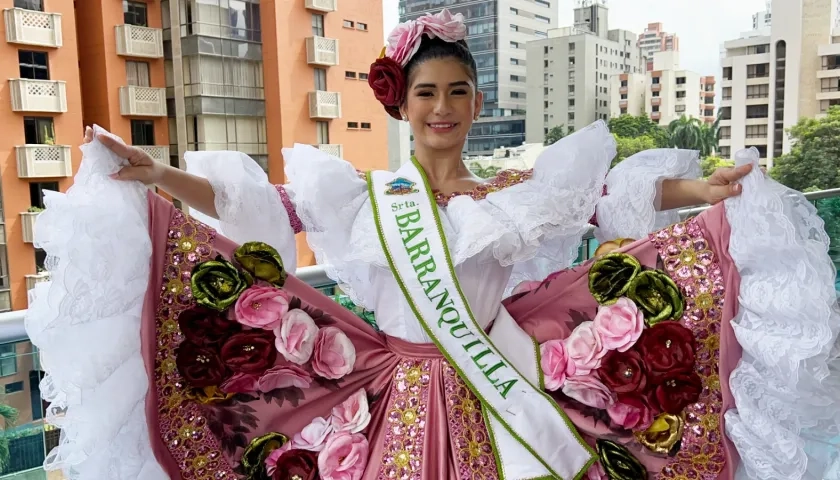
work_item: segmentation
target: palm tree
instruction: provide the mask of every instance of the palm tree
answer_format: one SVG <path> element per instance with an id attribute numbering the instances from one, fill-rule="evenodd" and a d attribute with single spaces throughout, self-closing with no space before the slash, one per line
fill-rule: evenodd
<path id="1" fill-rule="evenodd" d="M 698 118 L 682 116 L 682 117 L 671 122 L 668 127 L 668 131 L 670 139 L 670 147 L 693 150 L 698 150 L 702 156 L 709 156 L 716 150 L 718 141 L 718 121 L 710 125 L 701 122 Z"/>
<path id="2" fill-rule="evenodd" d="M 4 397 L 0 395 L 0 418 L 3 422 L 3 430 L 0 434 L 0 474 L 8 468 L 10 460 L 9 442 L 6 436 L 5 431 L 14 425 L 18 418 L 18 410 L 8 405 L 4 401 Z"/>

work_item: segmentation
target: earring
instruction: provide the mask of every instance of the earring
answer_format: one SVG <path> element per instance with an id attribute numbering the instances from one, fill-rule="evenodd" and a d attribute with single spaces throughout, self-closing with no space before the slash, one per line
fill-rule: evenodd
<path id="1" fill-rule="evenodd" d="M 404 121 L 408 121 L 407 116 L 408 115 L 403 114 L 402 116 L 402 120 Z"/>

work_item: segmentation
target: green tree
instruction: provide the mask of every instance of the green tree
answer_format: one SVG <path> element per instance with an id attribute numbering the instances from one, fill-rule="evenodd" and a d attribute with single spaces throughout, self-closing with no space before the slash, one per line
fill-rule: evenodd
<path id="1" fill-rule="evenodd" d="M 552 144 L 571 133 L 571 128 L 567 128 L 562 125 L 556 126 L 550 129 L 546 135 L 544 141 L 544 145 L 547 146 Z"/>
<path id="2" fill-rule="evenodd" d="M 813 187 L 821 190 L 840 187 L 840 107 L 835 106 L 830 108 L 825 118 L 819 119 L 803 118 L 789 130 L 789 134 L 793 144 L 790 153 L 778 158 L 770 172 L 771 177 L 788 187 L 801 191 Z"/>
<path id="3" fill-rule="evenodd" d="M 729 160 L 725 160 L 719 157 L 715 156 L 707 156 L 702 158 L 700 165 L 702 170 L 702 174 L 704 178 L 708 177 L 717 169 L 723 167 L 730 167 L 734 166 L 734 162 Z"/>
<path id="4" fill-rule="evenodd" d="M 616 134 L 613 134 L 616 140 L 617 146 L 617 154 L 612 163 L 611 167 L 613 167 L 628 157 L 645 150 L 658 148 L 655 139 L 650 136 L 628 137 L 623 137 Z"/>
<path id="5" fill-rule="evenodd" d="M 671 122 L 668 127 L 669 137 L 669 146 L 682 149 L 695 150 L 699 151 L 702 156 L 707 156 L 712 154 L 717 146 L 717 127 L 705 124 L 697 118 L 683 116 Z"/>
<path id="6" fill-rule="evenodd" d="M 495 177 L 501 169 L 500 167 L 492 166 L 482 167 L 480 163 L 476 162 L 472 162 L 469 167 L 470 171 L 472 172 L 477 176 L 484 179 L 491 178 Z"/>
<path id="7" fill-rule="evenodd" d="M 655 148 L 669 147 L 668 132 L 657 124 L 650 120 L 646 115 L 636 116 L 625 114 L 618 117 L 614 117 L 609 120 L 608 125 L 610 132 L 619 137 L 628 138 L 636 138 L 646 136 L 654 140 L 655 144 Z"/>
<path id="8" fill-rule="evenodd" d="M 4 396 L 0 396 L 0 419 L 2 419 L 3 424 L 3 428 L 0 432 L 0 474 L 4 472 L 8 468 L 10 460 L 9 441 L 5 431 L 14 425 L 18 418 L 18 410 L 6 404 L 4 400 Z"/>

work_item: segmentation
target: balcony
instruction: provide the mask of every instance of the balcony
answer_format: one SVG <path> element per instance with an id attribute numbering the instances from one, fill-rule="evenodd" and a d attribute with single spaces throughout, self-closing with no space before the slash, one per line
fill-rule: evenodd
<path id="1" fill-rule="evenodd" d="M 334 157 L 343 158 L 343 144 L 318 144 L 317 147 L 320 150 Z"/>
<path id="2" fill-rule="evenodd" d="M 309 110 L 310 118 L 315 119 L 335 119 L 341 117 L 341 93 L 337 92 L 321 91 L 309 92 Z"/>
<path id="3" fill-rule="evenodd" d="M 17 161 L 18 177 L 22 179 L 69 177 L 73 176 L 71 156 L 71 147 L 66 145 L 23 145 L 15 147 Z"/>
<path id="4" fill-rule="evenodd" d="M 652 98 L 651 99 L 651 105 L 654 106 L 660 106 L 661 104 L 661 97 L 654 97 Z"/>
<path id="5" fill-rule="evenodd" d="M 333 12 L 337 10 L 337 0 L 305 0 L 305 8 L 321 12 Z"/>
<path id="6" fill-rule="evenodd" d="M 144 146 L 138 145 L 137 148 L 147 153 L 151 158 L 157 162 L 162 163 L 166 165 L 170 165 L 169 152 L 169 146 Z"/>
<path id="7" fill-rule="evenodd" d="M 652 84 L 651 87 L 651 91 L 654 92 L 660 92 L 662 88 L 661 84 L 657 84 L 659 83 L 655 84 Z"/>
<path id="8" fill-rule="evenodd" d="M 152 28 L 127 24 L 115 26 L 117 49 L 118 55 L 132 57 L 159 58 L 163 58 L 163 45 L 162 30 L 157 28 Z"/>
<path id="9" fill-rule="evenodd" d="M 16 112 L 41 112 L 62 113 L 67 111 L 67 103 L 66 86 L 64 81 L 23 79 L 9 79 L 9 89 L 12 106 L 12 110 Z"/>
<path id="10" fill-rule="evenodd" d="M 36 221 L 41 212 L 20 212 L 22 228 L 22 239 L 24 243 L 34 243 Z"/>
<path id="11" fill-rule="evenodd" d="M 48 272 L 46 272 L 28 275 L 25 276 L 26 280 L 26 286 L 27 290 L 32 290 L 36 284 L 50 281 L 50 275 Z"/>
<path id="12" fill-rule="evenodd" d="M 339 64 L 339 43 L 337 39 L 328 38 L 317 36 L 313 36 L 306 39 L 307 62 L 311 65 L 334 66 Z"/>
<path id="13" fill-rule="evenodd" d="M 6 33 L 6 39 L 8 43 L 57 48 L 62 46 L 62 14 L 43 12 L 18 8 L 4 9 Z"/>
<path id="14" fill-rule="evenodd" d="M 120 87 L 119 92 L 121 114 L 125 116 L 136 116 L 165 117 L 167 114 L 166 99 L 166 88 L 142 87 L 133 85 L 129 86 Z"/>

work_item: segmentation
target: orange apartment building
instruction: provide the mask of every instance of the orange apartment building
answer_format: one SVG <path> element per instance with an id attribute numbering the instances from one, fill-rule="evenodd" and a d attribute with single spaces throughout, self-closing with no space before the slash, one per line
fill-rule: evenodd
<path id="1" fill-rule="evenodd" d="M 45 256 L 32 245 L 34 222 L 42 205 L 42 190 L 67 190 L 80 163 L 83 126 L 96 123 L 149 152 L 154 159 L 181 167 L 185 151 L 230 149 L 248 153 L 267 171 L 272 183 L 284 183 L 282 148 L 305 142 L 350 161 L 360 170 L 388 167 L 386 116 L 367 85 L 367 71 L 383 47 L 383 13 L 365 0 L 39 0 L 0 0 L 5 19 L 0 68 L 7 87 L 0 91 L 0 118 L 5 134 L 0 142 L 3 222 L 0 237 L 0 311 L 27 309 L 27 292 L 36 282 L 49 280 L 40 270 Z M 0 396 L 19 411 L 19 425 L 41 418 L 38 385 L 39 363 L 29 342 L 0 345 Z M 316 263 L 301 237 L 298 266 Z"/>

